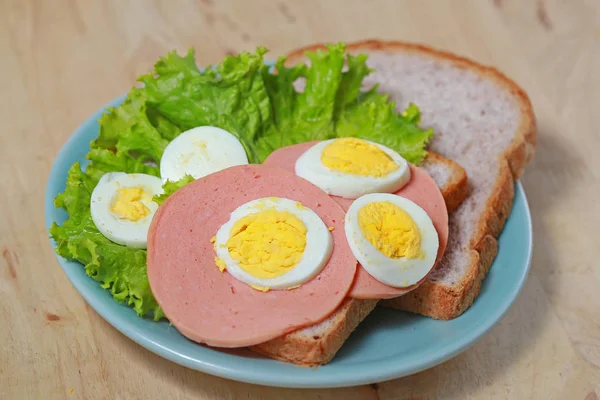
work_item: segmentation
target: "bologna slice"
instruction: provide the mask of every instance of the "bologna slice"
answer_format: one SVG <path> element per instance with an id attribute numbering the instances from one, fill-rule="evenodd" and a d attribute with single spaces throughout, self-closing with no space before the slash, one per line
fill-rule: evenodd
<path id="1" fill-rule="evenodd" d="M 411 174 L 411 181 L 395 194 L 405 197 L 414 202 L 426 211 L 431 219 L 439 237 L 439 248 L 435 264 L 439 263 L 444 253 L 448 240 L 448 214 L 444 199 L 434 180 L 424 171 L 410 164 Z M 426 277 L 414 285 L 404 288 L 397 288 L 386 285 L 375 279 L 363 268 L 359 267 L 355 282 L 349 294 L 350 297 L 361 299 L 387 299 L 397 297 L 411 291 L 425 281 Z M 278 167 L 294 172 L 296 160 L 307 150 L 318 142 L 309 142 L 281 148 L 275 151 L 265 160 L 264 165 Z M 346 211 L 354 200 L 352 200 L 335 196 L 330 196 Z"/>
<path id="2" fill-rule="evenodd" d="M 169 320 L 183 335 L 195 341 L 218 347 L 241 347 L 259 344 L 287 333 L 320 322 L 332 314 L 347 295 L 355 277 L 357 263 L 347 243 L 343 229 L 344 212 L 340 206 L 317 187 L 285 170 L 258 165 L 247 165 L 228 168 L 195 181 L 175 192 L 158 210 L 153 219 L 148 236 L 148 277 L 153 294 Z M 214 261 L 215 253 L 211 239 L 220 227 L 229 220 L 231 212 L 241 205 L 252 200 L 271 196 L 292 199 L 315 211 L 327 226 L 333 227 L 334 248 L 328 263 L 316 277 L 296 289 L 260 292 L 237 280 L 227 272 L 220 272 Z"/>

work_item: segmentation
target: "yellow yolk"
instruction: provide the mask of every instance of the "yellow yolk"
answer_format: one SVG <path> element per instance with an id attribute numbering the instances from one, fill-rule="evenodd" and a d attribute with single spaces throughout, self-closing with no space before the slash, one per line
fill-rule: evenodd
<path id="1" fill-rule="evenodd" d="M 230 256 L 239 263 L 240 268 L 252 276 L 260 278 L 272 278 L 280 276 L 288 272 L 301 260 L 306 244 L 306 237 L 307 229 L 301 220 L 290 212 L 273 210 L 271 209 L 248 215 L 240 219 L 233 225 L 227 245 Z"/>
<path id="2" fill-rule="evenodd" d="M 392 158 L 378 147 L 364 140 L 353 138 L 341 138 L 333 141 L 324 148 L 321 157 L 321 163 L 330 169 L 350 174 L 366 176 L 380 177 L 385 176 L 399 168 Z"/>
<path id="3" fill-rule="evenodd" d="M 419 229 L 409 214 L 396 205 L 389 202 L 374 202 L 366 205 L 359 210 L 358 214 L 359 226 L 366 239 L 378 250 L 389 258 L 397 258 L 404 257 L 409 259 L 420 258 L 424 258 L 421 249 L 421 237 Z"/>
<path id="4" fill-rule="evenodd" d="M 226 264 L 224 260 L 218 257 L 215 257 L 215 263 L 221 272 L 223 272 L 226 268 Z"/>
<path id="5" fill-rule="evenodd" d="M 261 286 L 253 285 L 248 285 L 257 291 L 266 292 L 270 291 L 270 288 Z"/>
<path id="6" fill-rule="evenodd" d="M 112 212 L 118 215 L 123 219 L 127 219 L 131 221 L 137 221 L 145 217 L 151 213 L 150 209 L 143 204 L 140 200 L 148 200 L 149 196 L 143 189 L 142 187 L 128 187 L 124 188 L 120 188 L 117 193 L 116 198 L 111 208 Z"/>

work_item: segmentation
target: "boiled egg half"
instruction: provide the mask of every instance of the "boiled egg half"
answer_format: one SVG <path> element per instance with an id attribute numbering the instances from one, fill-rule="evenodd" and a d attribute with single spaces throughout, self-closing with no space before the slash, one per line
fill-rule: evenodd
<path id="1" fill-rule="evenodd" d="M 284 198 L 271 197 L 253 200 L 240 206 L 232 212 L 229 221 L 222 225 L 213 239 L 216 253 L 215 264 L 222 272 L 226 270 L 237 279 L 259 290 L 266 291 L 272 289 L 291 289 L 309 281 L 317 275 L 327 263 L 333 248 L 333 240 L 330 231 L 315 212 L 296 201 Z"/>
<path id="2" fill-rule="evenodd" d="M 372 193 L 394 193 L 403 187 L 410 179 L 410 169 L 407 161 L 396 152 L 391 149 L 376 143 L 356 138 L 339 138 L 320 142 L 309 149 L 298 158 L 295 165 L 295 174 L 316 185 L 328 194 L 351 199 L 355 199 L 365 194 Z"/>
<path id="3" fill-rule="evenodd" d="M 100 232 L 111 241 L 132 248 L 147 248 L 147 235 L 152 218 L 158 207 L 156 203 L 151 200 L 154 195 L 162 193 L 162 182 L 160 178 L 145 174 L 129 174 L 121 172 L 112 172 L 102 176 L 92 193 L 90 207 L 92 220 Z"/>
<path id="4" fill-rule="evenodd" d="M 210 174 L 232 166 L 248 164 L 248 159 L 244 148 L 239 140 L 230 132 L 214 126 L 201 126 L 183 132 L 168 144 L 160 160 L 160 173 L 163 180 L 178 181 L 187 174 L 197 179 Z"/>
<path id="5" fill-rule="evenodd" d="M 389 286 L 402 288 L 416 284 L 428 274 L 435 264 L 439 245 L 438 234 L 428 214 L 419 206 L 407 198 L 392 194 L 376 193 L 365 195 L 355 200 L 349 208 L 345 218 L 345 231 L 351 250 L 364 269 L 377 280 Z"/>

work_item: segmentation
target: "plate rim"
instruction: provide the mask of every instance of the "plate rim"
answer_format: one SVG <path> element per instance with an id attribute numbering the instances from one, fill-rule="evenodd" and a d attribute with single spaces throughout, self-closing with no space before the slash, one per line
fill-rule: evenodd
<path id="1" fill-rule="evenodd" d="M 432 354 L 417 365 L 411 364 L 406 365 L 394 364 L 388 365 L 383 368 L 361 369 L 360 373 L 341 376 L 320 376 L 316 373 L 310 378 L 291 379 L 287 378 L 269 377 L 254 370 L 244 371 L 228 368 L 213 362 L 200 360 L 188 357 L 136 331 L 135 327 L 126 321 L 122 323 L 117 315 L 112 313 L 108 306 L 104 306 L 101 300 L 85 288 L 83 283 L 69 269 L 69 263 L 82 264 L 64 259 L 54 251 L 56 244 L 50 236 L 48 242 L 61 268 L 71 283 L 88 304 L 106 321 L 115 329 L 144 348 L 170 361 L 197 371 L 224 378 L 247 383 L 288 388 L 328 388 L 357 386 L 390 380 L 414 374 L 444 362 L 460 354 L 478 341 L 499 322 L 514 303 L 522 290 L 529 275 L 533 249 L 533 224 L 528 200 L 521 182 L 517 180 L 515 184 L 515 190 L 522 198 L 527 228 L 527 257 L 522 273 L 506 294 L 508 301 L 503 302 L 501 306 L 494 310 L 493 315 L 487 319 L 488 323 L 481 325 L 454 343 L 452 350 L 442 354 Z M 64 186 L 64 182 L 59 179 L 59 171 L 66 162 L 70 148 L 76 146 L 89 127 L 90 122 L 95 124 L 107 108 L 119 105 L 128 95 L 124 94 L 108 102 L 79 124 L 60 149 L 53 162 L 47 180 L 44 201 L 44 211 L 46 230 L 55 222 L 52 215 L 56 210 L 54 206 L 55 188 Z M 511 216 L 514 209 L 514 201 L 511 210 Z M 91 279 L 86 274 L 85 279 Z"/>

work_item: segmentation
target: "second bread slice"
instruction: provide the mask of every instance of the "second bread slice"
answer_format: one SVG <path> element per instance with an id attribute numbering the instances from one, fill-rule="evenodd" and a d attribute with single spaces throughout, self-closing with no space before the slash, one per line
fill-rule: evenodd
<path id="1" fill-rule="evenodd" d="M 252 350 L 272 358 L 306 366 L 313 366 L 325 364 L 331 360 L 347 339 L 360 323 L 377 305 L 378 300 L 359 300 L 347 298 L 337 310 L 326 320 L 316 325 L 293 332 L 267 342 L 252 347 Z M 420 166 L 432 176 L 440 188 L 449 209 L 454 208 L 465 198 L 467 191 L 467 177 L 463 168 L 454 162 L 434 153 L 429 153 L 426 159 Z"/>

